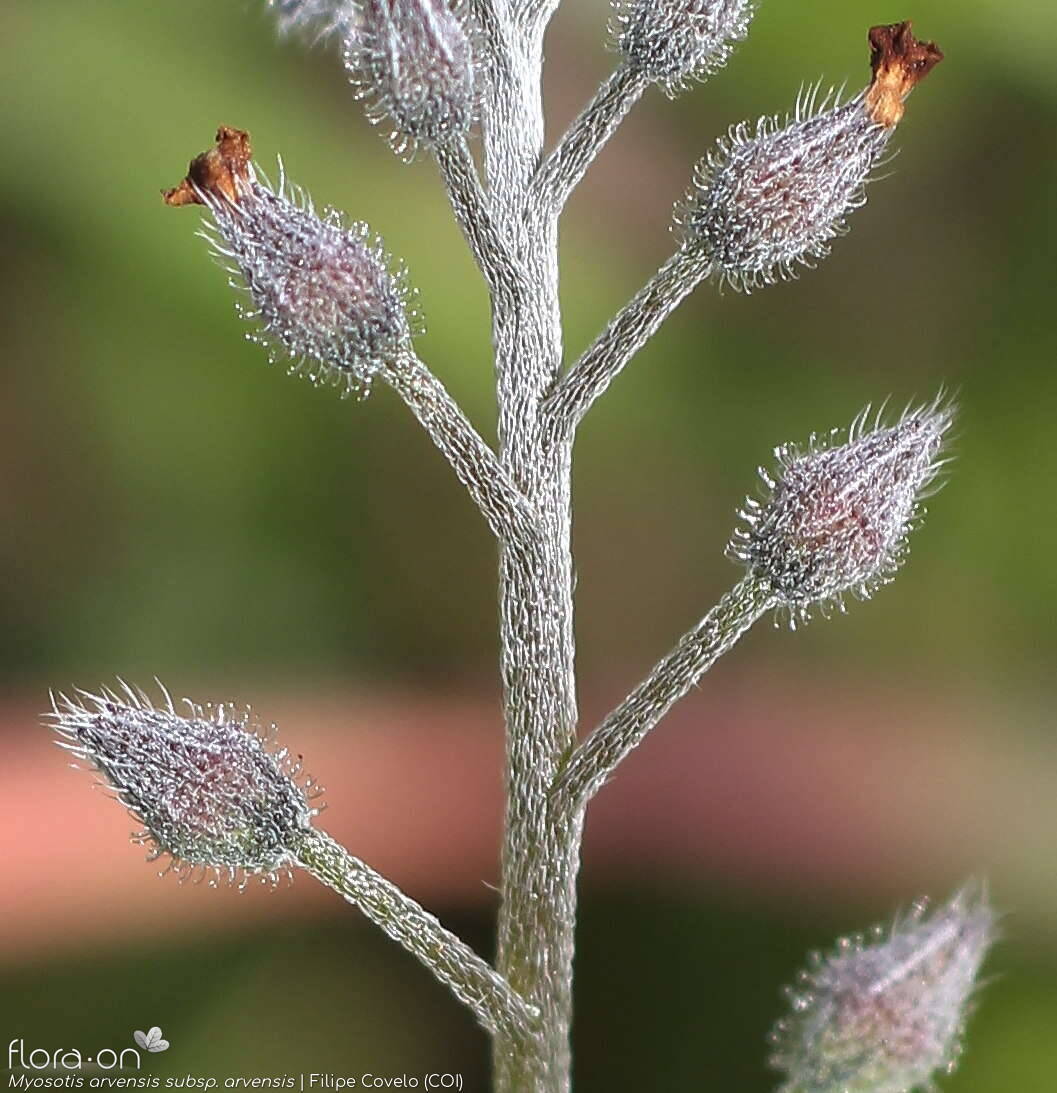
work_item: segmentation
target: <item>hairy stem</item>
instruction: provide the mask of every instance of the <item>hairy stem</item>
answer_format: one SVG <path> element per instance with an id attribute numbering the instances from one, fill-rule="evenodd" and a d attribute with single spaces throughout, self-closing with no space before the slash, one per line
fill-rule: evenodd
<path id="1" fill-rule="evenodd" d="M 536 535 L 536 518 L 531 506 L 492 450 L 480 436 L 441 383 L 417 357 L 410 353 L 395 362 L 382 376 L 401 397 L 424 428 L 436 446 L 446 457 L 495 534 L 502 540 L 523 541 Z"/>
<path id="2" fill-rule="evenodd" d="M 557 445 L 542 451 L 538 407 L 562 365 L 556 232 L 529 213 L 529 190 L 542 150 L 541 36 L 525 34 L 513 41 L 509 57 L 495 68 L 502 77 L 493 84 L 485 131 L 485 149 L 493 214 L 504 240 L 513 249 L 528 279 L 530 293 L 522 299 L 494 298 L 493 318 L 499 409 L 500 459 L 540 516 L 538 538 L 526 544 L 502 542 L 500 561 L 500 637 L 507 747 L 506 754 L 507 807 L 502 858 L 502 901 L 499 914 L 497 967 L 515 990 L 540 1009 L 539 1034 L 527 1040 L 496 1035 L 493 1054 L 496 1093 L 564 1093 L 570 1088 L 570 1030 L 576 873 L 579 859 L 579 825 L 559 831 L 547 806 L 547 790 L 575 737 L 576 709 L 574 666 L 570 493 L 571 445 Z"/>
<path id="3" fill-rule="evenodd" d="M 506 55 L 508 39 L 512 30 L 512 20 L 508 0 L 468 0 L 468 6 L 471 18 L 478 29 L 484 58 L 491 61 Z"/>
<path id="4" fill-rule="evenodd" d="M 492 1033 L 516 1041 L 532 1034 L 537 1014 L 491 966 L 410 897 L 323 832 L 309 829 L 294 850 L 297 863 L 324 884 L 355 905 L 390 937 L 414 955 L 474 1013 L 482 1025 Z"/>
<path id="5" fill-rule="evenodd" d="M 506 308 L 512 307 L 514 297 L 527 291 L 526 279 L 508 246 L 502 240 L 491 216 L 487 196 L 482 189 L 473 160 L 464 139 L 436 146 L 435 152 L 456 220 L 461 228 L 493 298 L 502 294 L 508 301 Z"/>
<path id="6" fill-rule="evenodd" d="M 561 4 L 561 0 L 508 0 L 522 26 L 527 27 L 531 31 L 542 33 Z"/>
<path id="7" fill-rule="evenodd" d="M 644 92 L 648 82 L 643 76 L 625 64 L 617 68 L 605 81 L 543 164 L 534 183 L 535 199 L 556 216 L 593 161 Z"/>
<path id="8" fill-rule="evenodd" d="M 592 345 L 557 384 L 544 402 L 548 443 L 570 438 L 579 423 L 596 400 L 676 308 L 710 272 L 709 260 L 695 249 L 683 247 L 670 257 L 643 287 L 613 319 Z"/>
<path id="9" fill-rule="evenodd" d="M 703 675 L 774 603 L 770 590 L 752 578 L 746 576 L 697 625 L 683 636 L 671 652 L 658 663 L 643 682 L 611 713 L 606 717 L 574 751 L 555 783 L 553 795 L 568 816 L 580 816 L 585 803 L 597 792 L 622 760 L 638 745 L 674 704 L 691 690 Z"/>

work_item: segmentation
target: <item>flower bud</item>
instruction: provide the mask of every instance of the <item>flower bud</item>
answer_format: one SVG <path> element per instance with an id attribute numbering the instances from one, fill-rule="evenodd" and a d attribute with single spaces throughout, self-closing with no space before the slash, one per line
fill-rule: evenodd
<path id="1" fill-rule="evenodd" d="M 908 531 L 913 527 L 920 500 L 945 461 L 940 459 L 945 434 L 953 419 L 953 407 L 938 397 L 932 404 L 907 411 L 896 425 L 867 427 L 868 408 L 852 423 L 846 443 L 837 444 L 837 430 L 824 439 L 813 436 L 806 452 L 791 444 L 775 450 L 780 466 L 774 479 L 763 468 L 759 472 L 770 493 L 762 502 L 749 498 L 740 514 L 747 526 L 734 532 L 727 553 L 773 592 L 778 605 L 789 611 L 791 623 L 809 618 L 807 608 L 814 602 L 836 601 L 842 611 L 846 591 L 864 598 L 892 577 L 905 556 Z"/>
<path id="2" fill-rule="evenodd" d="M 731 55 L 735 43 L 746 37 L 755 8 L 754 0 L 615 0 L 611 32 L 628 65 L 651 82 L 659 83 L 671 98 L 691 79 L 703 80 L 723 66 Z"/>
<path id="3" fill-rule="evenodd" d="M 375 122 L 385 119 L 394 127 L 389 139 L 400 154 L 422 142 L 429 145 L 442 143 L 466 133 L 472 123 L 477 104 L 476 76 L 473 45 L 466 18 L 459 7 L 453 8 L 444 0 L 363 0 L 358 28 L 346 39 L 345 64 L 360 97 L 373 100 L 367 114 Z"/>
<path id="4" fill-rule="evenodd" d="M 775 1049 L 770 1063 L 787 1076 L 779 1093 L 901 1093 L 913 1089 L 931 1089 L 936 1071 L 952 1071 L 961 1049 L 963 1029 L 977 974 L 995 935 L 995 915 L 977 889 L 970 886 L 927 917 L 923 903 L 888 931 L 875 931 L 869 943 L 860 937 L 842 941 L 835 953 L 825 958 L 814 955 L 811 967 L 788 992 L 793 1013 L 777 1025 L 771 1037 Z"/>
<path id="5" fill-rule="evenodd" d="M 121 698 L 105 688 L 99 696 L 78 692 L 79 701 L 62 696 L 53 701 L 52 727 L 69 742 L 62 746 L 94 765 L 146 831 L 136 837 L 155 846 L 152 858 L 166 852 L 185 876 L 198 866 L 218 872 L 273 875 L 291 860 L 290 847 L 305 830 L 316 810 L 309 801 L 319 793 L 310 780 L 299 785 L 300 763 L 292 761 L 285 750 L 270 751 L 248 714 L 226 706 L 204 708 L 187 702 L 189 717 L 179 716 L 167 694 L 164 706 L 157 708 L 141 693 L 124 684 Z"/>
<path id="6" fill-rule="evenodd" d="M 696 168 L 692 188 L 676 217 L 686 245 L 704 250 L 717 274 L 734 287 L 745 290 L 791 275 L 797 265 L 809 266 L 828 254 L 831 240 L 846 230 L 845 216 L 865 202 L 864 187 L 872 170 L 876 167 L 903 112 L 903 100 L 943 56 L 935 44 L 919 42 L 911 35 L 909 22 L 870 30 L 874 76 L 869 88 L 845 103 L 836 102 L 829 94 L 817 105 L 817 87 L 799 99 L 792 119 L 763 118 L 752 130 L 742 122 Z"/>
<path id="7" fill-rule="evenodd" d="M 163 196 L 169 205 L 204 204 L 213 215 L 210 238 L 216 258 L 246 286 L 256 310 L 242 311 L 245 317 L 259 321 L 260 330 L 249 336 L 269 348 L 269 359 L 292 358 L 290 372 L 303 372 L 316 382 L 328 379 L 349 389 L 368 389 L 374 376 L 408 347 L 417 315 L 409 306 L 405 271 L 392 269 L 389 257 L 363 223 L 346 228 L 332 209 L 317 216 L 310 200 L 281 176 L 277 191 L 260 179 L 252 164 L 248 133 L 221 126 L 214 147 L 191 162 L 187 178 Z"/>

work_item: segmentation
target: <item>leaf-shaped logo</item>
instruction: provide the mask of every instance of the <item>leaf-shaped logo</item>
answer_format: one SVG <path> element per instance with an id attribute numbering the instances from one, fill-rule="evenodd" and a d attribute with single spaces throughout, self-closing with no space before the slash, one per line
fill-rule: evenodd
<path id="1" fill-rule="evenodd" d="M 154 1026 L 145 1033 L 139 1030 L 134 1031 L 133 1037 L 136 1044 L 141 1048 L 153 1053 L 165 1051 L 170 1046 L 168 1041 L 163 1038 L 160 1027 Z"/>

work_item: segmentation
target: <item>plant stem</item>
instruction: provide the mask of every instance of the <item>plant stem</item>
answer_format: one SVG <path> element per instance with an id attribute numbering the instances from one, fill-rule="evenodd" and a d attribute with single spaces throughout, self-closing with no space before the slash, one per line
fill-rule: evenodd
<path id="1" fill-rule="evenodd" d="M 383 378 L 401 397 L 438 448 L 445 456 L 497 537 L 504 540 L 521 541 L 536 535 L 536 517 L 529 504 L 493 451 L 480 436 L 439 380 L 412 352 L 407 352 L 383 373 Z"/>
<path id="2" fill-rule="evenodd" d="M 653 669 L 644 681 L 576 748 L 554 786 L 554 799 L 565 802 L 564 807 L 570 817 L 581 815 L 588 800 L 600 788 L 622 760 L 638 745 L 674 704 L 691 690 L 703 675 L 774 603 L 773 595 L 766 585 L 750 576 L 738 582 L 700 622 L 683 636 L 672 650 Z"/>
<path id="3" fill-rule="evenodd" d="M 695 248 L 681 247 L 659 269 L 629 302 L 621 309 L 595 341 L 558 383 L 545 402 L 544 412 L 547 417 L 548 442 L 556 442 L 571 435 L 592 405 L 668 317 L 710 272 L 710 261 Z"/>
<path id="4" fill-rule="evenodd" d="M 598 154 L 642 95 L 647 86 L 647 80 L 638 72 L 623 63 L 608 77 L 541 167 L 535 185 L 537 199 L 544 205 L 556 211 L 561 209 Z"/>
<path id="5" fill-rule="evenodd" d="M 513 296 L 526 291 L 525 279 L 511 253 L 499 235 L 493 222 L 486 194 L 482 191 L 474 163 L 464 138 L 455 142 L 437 146 L 435 153 L 456 220 L 464 234 L 493 299 L 505 293 L 511 301 L 506 306 L 513 306 Z"/>
<path id="6" fill-rule="evenodd" d="M 561 333 L 557 286 L 557 236 L 550 219 L 528 216 L 530 187 L 543 147 L 543 120 L 541 94 L 542 35 L 518 36 L 493 88 L 484 136 L 492 209 L 498 229 L 525 271 L 530 290 L 522 300 L 493 299 L 499 415 L 500 460 L 538 515 L 539 535 L 528 543 L 502 542 L 500 560 L 500 636 L 507 746 L 506 763 L 507 806 L 502 863 L 502 902 L 499 913 L 497 969 L 518 993 L 541 1010 L 537 1036 L 519 1040 L 501 1032 L 494 1037 L 495 1093 L 564 1093 L 569 1089 L 573 946 L 580 825 L 557 831 L 546 803 L 549 787 L 574 739 L 577 719 L 574 668 L 570 492 L 571 445 L 558 445 L 544 453 L 539 426 L 539 405 L 561 367 Z"/>
<path id="7" fill-rule="evenodd" d="M 414 955 L 465 1004 L 472 1010 L 486 1029 L 514 1042 L 531 1034 L 536 1018 L 535 1012 L 490 965 L 447 929 L 431 914 L 389 881 L 350 853 L 324 832 L 309 827 L 292 851 L 298 863 L 319 880 L 355 905 L 390 937 Z"/>

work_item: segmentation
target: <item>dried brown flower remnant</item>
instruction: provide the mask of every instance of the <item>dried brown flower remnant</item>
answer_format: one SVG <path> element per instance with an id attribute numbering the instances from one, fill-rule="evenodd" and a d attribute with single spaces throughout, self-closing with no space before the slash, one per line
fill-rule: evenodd
<path id="1" fill-rule="evenodd" d="M 251 339 L 267 345 L 270 358 L 289 357 L 291 372 L 303 372 L 315 382 L 331 379 L 348 391 L 367 391 L 374 376 L 407 350 L 417 326 L 404 270 L 394 266 L 380 242 L 362 222 L 346 227 L 339 214 L 329 208 L 317 213 L 308 195 L 287 181 L 282 165 L 275 190 L 253 165 L 248 133 L 222 125 L 213 148 L 192 160 L 184 182 L 164 195 L 167 205 L 204 205 L 210 215 L 202 225 L 222 266 L 235 278 L 242 279 L 254 306 L 239 313 L 260 323 Z"/>
<path id="2" fill-rule="evenodd" d="M 687 201 L 676 212 L 686 245 L 698 248 L 711 260 L 715 272 L 727 283 L 744 291 L 792 275 L 797 264 L 809 266 L 828 253 L 831 241 L 845 230 L 847 215 L 865 202 L 864 185 L 881 159 L 903 111 L 903 99 L 943 56 L 935 44 L 919 42 L 911 33 L 909 22 L 874 27 L 870 32 L 873 77 L 868 87 L 844 103 L 830 93 L 817 104 L 817 88 L 800 97 L 792 118 L 761 118 L 753 131 L 747 123 L 737 126 L 698 164 Z"/>
<path id="3" fill-rule="evenodd" d="M 872 120 L 887 128 L 893 128 L 902 118 L 904 111 L 904 100 L 918 83 L 943 59 L 943 53 L 935 43 L 918 41 L 912 34 L 910 21 L 895 24 L 874 26 L 869 32 L 873 80 L 866 93 L 865 106 Z"/>
<path id="4" fill-rule="evenodd" d="M 205 203 L 200 195 L 204 192 L 237 204 L 240 193 L 250 184 L 248 166 L 253 155 L 248 132 L 224 125 L 218 127 L 215 145 L 191 160 L 186 177 L 174 188 L 162 193 L 166 204 L 174 207 Z"/>

